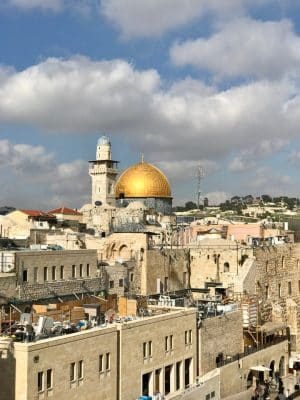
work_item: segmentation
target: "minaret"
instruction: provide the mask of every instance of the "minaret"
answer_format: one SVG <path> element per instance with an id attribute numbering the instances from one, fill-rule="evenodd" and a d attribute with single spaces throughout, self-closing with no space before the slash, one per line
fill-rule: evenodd
<path id="1" fill-rule="evenodd" d="M 118 162 L 111 159 L 111 144 L 109 138 L 103 135 L 98 141 L 97 145 L 96 154 L 96 160 L 92 161 L 89 161 L 89 174 L 92 180 L 92 205 L 97 206 L 107 204 L 115 207 L 115 185 L 116 179 L 118 172 L 117 166 Z"/>

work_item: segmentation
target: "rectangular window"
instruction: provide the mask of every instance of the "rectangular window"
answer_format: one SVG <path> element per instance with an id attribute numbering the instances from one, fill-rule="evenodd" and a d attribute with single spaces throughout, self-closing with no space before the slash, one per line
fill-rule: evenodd
<path id="1" fill-rule="evenodd" d="M 292 283 L 290 280 L 288 283 L 288 295 L 291 295 L 292 293 Z"/>
<path id="2" fill-rule="evenodd" d="M 53 381 L 52 374 L 52 369 L 48 369 L 47 372 L 46 385 L 47 389 L 51 389 L 53 385 L 52 379 Z"/>
<path id="3" fill-rule="evenodd" d="M 170 344 L 170 350 L 173 350 L 173 335 L 170 335 L 170 340 L 169 338 Z"/>
<path id="4" fill-rule="evenodd" d="M 145 341 L 143 344 L 143 358 L 146 358 L 147 356 L 147 344 Z"/>
<path id="5" fill-rule="evenodd" d="M 35 283 L 38 282 L 38 267 L 34 267 L 34 272 L 33 270 L 34 274 L 34 281 Z"/>
<path id="6" fill-rule="evenodd" d="M 80 264 L 79 269 L 79 276 L 82 277 L 83 275 L 83 266 L 84 265 Z"/>
<path id="7" fill-rule="evenodd" d="M 56 279 L 56 266 L 52 266 L 52 281 L 55 281 Z"/>
<path id="8" fill-rule="evenodd" d="M 60 279 L 63 280 L 64 278 L 64 267 L 62 264 L 60 267 Z"/>
<path id="9" fill-rule="evenodd" d="M 168 352 L 169 350 L 169 336 L 165 336 L 165 352 Z"/>
<path id="10" fill-rule="evenodd" d="M 164 280 L 164 291 L 168 291 L 168 277 L 165 277 Z"/>
<path id="11" fill-rule="evenodd" d="M 189 330 L 185 331 L 185 344 L 187 345 L 192 344 L 192 330 Z"/>
<path id="12" fill-rule="evenodd" d="M 175 389 L 178 390 L 180 389 L 181 385 L 181 362 L 179 361 L 180 362 L 176 362 L 176 380 Z"/>
<path id="13" fill-rule="evenodd" d="M 130 282 L 133 282 L 134 274 L 132 273 L 130 273 Z"/>
<path id="14" fill-rule="evenodd" d="M 269 297 L 269 286 L 265 286 L 265 298 L 268 299 Z"/>
<path id="15" fill-rule="evenodd" d="M 40 371 L 42 372 L 38 372 L 38 377 L 37 382 L 38 388 L 38 392 L 40 392 L 44 391 L 44 372 Z"/>
<path id="16" fill-rule="evenodd" d="M 72 278 L 76 278 L 76 265 L 72 265 Z"/>
<path id="17" fill-rule="evenodd" d="M 23 270 L 22 277 L 23 282 L 27 282 L 28 280 L 28 272 L 25 268 L 25 270 Z"/>
<path id="18" fill-rule="evenodd" d="M 148 344 L 148 353 L 149 357 L 152 357 L 152 341 L 149 341 Z"/>
<path id="19" fill-rule="evenodd" d="M 46 267 L 44 267 L 44 281 L 47 281 L 48 279 L 48 268 Z"/>
<path id="20" fill-rule="evenodd" d="M 210 393 L 210 395 L 211 399 L 215 398 L 215 391 L 214 391 Z"/>
<path id="21" fill-rule="evenodd" d="M 70 364 L 70 380 L 71 382 L 75 381 L 76 366 L 75 362 L 74 362 Z"/>
<path id="22" fill-rule="evenodd" d="M 278 296 L 280 299 L 281 295 L 281 285 L 279 282 L 278 287 Z"/>
<path id="23" fill-rule="evenodd" d="M 109 287 L 110 289 L 114 288 L 114 281 L 109 281 Z"/>
<path id="24" fill-rule="evenodd" d="M 86 266 L 86 276 L 89 277 L 90 275 L 90 266 L 88 263 Z"/>
<path id="25" fill-rule="evenodd" d="M 78 363 L 78 379 L 83 379 L 83 360 L 80 360 Z"/>
<path id="26" fill-rule="evenodd" d="M 106 370 L 109 371 L 110 369 L 110 353 L 106 353 Z"/>
<path id="27" fill-rule="evenodd" d="M 207 394 L 205 399 L 208 400 L 210 400 L 210 394 Z"/>
<path id="28" fill-rule="evenodd" d="M 119 287 L 123 287 L 123 279 L 119 279 Z"/>
<path id="29" fill-rule="evenodd" d="M 102 353 L 99 357 L 99 372 L 103 372 L 104 370 L 103 360 L 103 356 Z"/>

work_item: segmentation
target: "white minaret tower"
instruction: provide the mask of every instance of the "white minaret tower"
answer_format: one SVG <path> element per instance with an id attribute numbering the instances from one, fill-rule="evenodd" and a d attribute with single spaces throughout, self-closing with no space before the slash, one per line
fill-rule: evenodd
<path id="1" fill-rule="evenodd" d="M 92 161 L 89 161 L 89 174 L 92 180 L 92 206 L 98 206 L 108 204 L 115 207 L 115 187 L 116 179 L 118 172 L 117 166 L 118 162 L 111 159 L 111 144 L 109 138 L 103 135 L 98 141 L 97 145 L 96 156 L 96 160 Z"/>

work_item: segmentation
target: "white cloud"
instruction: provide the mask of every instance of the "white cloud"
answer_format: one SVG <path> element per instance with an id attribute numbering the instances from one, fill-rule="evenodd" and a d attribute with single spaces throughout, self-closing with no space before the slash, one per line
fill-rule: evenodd
<path id="1" fill-rule="evenodd" d="M 210 192 L 205 194 L 205 197 L 207 197 L 209 202 L 209 205 L 219 205 L 220 203 L 224 203 L 224 202 L 232 197 L 233 196 L 229 193 L 225 192 L 221 192 L 215 191 L 217 192 Z"/>
<path id="2" fill-rule="evenodd" d="M 266 140 L 262 138 L 257 144 L 250 148 L 241 151 L 239 155 L 235 156 L 229 163 L 229 170 L 232 172 L 243 172 L 252 169 L 256 166 L 258 161 L 267 157 L 279 151 L 288 144 L 288 141 L 280 138 L 271 140 Z"/>
<path id="3" fill-rule="evenodd" d="M 281 192 L 283 194 L 295 193 L 295 188 L 294 179 L 290 176 L 286 174 L 279 172 L 273 168 L 264 166 L 257 169 L 253 178 L 254 179 L 249 180 L 248 187 L 251 188 L 257 193 L 267 193 L 271 195 L 275 195 Z"/>
<path id="4" fill-rule="evenodd" d="M 174 44 L 170 51 L 171 59 L 177 66 L 192 65 L 198 68 L 208 70 L 216 75 L 220 78 L 227 77 L 232 77 L 249 76 L 261 78 L 266 77 L 274 79 L 280 78 L 288 72 L 292 71 L 298 68 L 300 57 L 300 37 L 296 34 L 290 21 L 286 20 L 276 21 L 266 21 L 266 22 L 244 18 L 235 20 L 222 26 L 219 31 L 206 39 L 202 38 L 196 39 Z"/>
<path id="5" fill-rule="evenodd" d="M 123 0 L 101 0 L 101 10 L 104 15 L 119 28 L 122 34 L 125 38 L 144 37 L 156 37 L 166 32 L 187 24 L 198 18 L 203 17 L 210 13 L 214 14 L 223 19 L 230 18 L 234 15 L 240 15 L 247 7 L 257 5 L 263 5 L 271 0 L 228 0 L 224 1 L 216 0 Z"/>
<path id="6" fill-rule="evenodd" d="M 205 86 L 201 81 L 186 79 L 166 89 L 158 73 L 154 70 L 141 71 L 134 69 L 132 65 L 120 60 L 97 62 L 81 57 L 64 60 L 52 58 L 19 72 L 13 72 L 0 81 L 0 123 L 29 124 L 47 132 L 76 132 L 85 133 L 99 131 L 107 132 L 111 135 L 121 135 L 135 150 L 147 152 L 147 159 L 157 162 L 184 162 L 188 171 L 201 160 L 215 163 L 235 152 L 245 152 L 252 157 L 254 153 L 269 154 L 282 145 L 283 131 L 287 141 L 297 137 L 300 118 L 299 105 L 293 103 L 293 113 L 290 112 L 291 100 L 300 92 L 296 81 L 291 80 L 275 81 L 259 81 L 222 91 Z"/>
<path id="7" fill-rule="evenodd" d="M 80 160 L 75 160 L 68 163 L 59 164 L 56 159 L 54 153 L 48 153 L 46 149 L 42 146 L 34 146 L 26 144 L 14 144 L 7 140 L 0 140 L 0 175 L 2 181 L 8 180 L 10 184 L 2 191 L 0 199 L 2 204 L 6 203 L 17 206 L 24 207 L 27 203 L 27 207 L 46 207 L 64 205 L 79 206 L 88 200 L 90 192 L 87 162 Z M 15 184 L 11 185 L 12 180 Z"/>

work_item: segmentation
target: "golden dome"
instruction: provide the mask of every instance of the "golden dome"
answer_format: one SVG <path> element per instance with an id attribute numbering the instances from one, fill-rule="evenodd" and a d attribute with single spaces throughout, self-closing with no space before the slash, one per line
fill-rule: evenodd
<path id="1" fill-rule="evenodd" d="M 171 191 L 170 186 L 166 177 L 159 169 L 151 164 L 143 162 L 141 162 L 130 167 L 122 173 L 117 182 L 116 187 L 116 198 L 124 197 L 125 198 L 145 198 L 149 197 L 160 198 L 171 198 Z"/>

